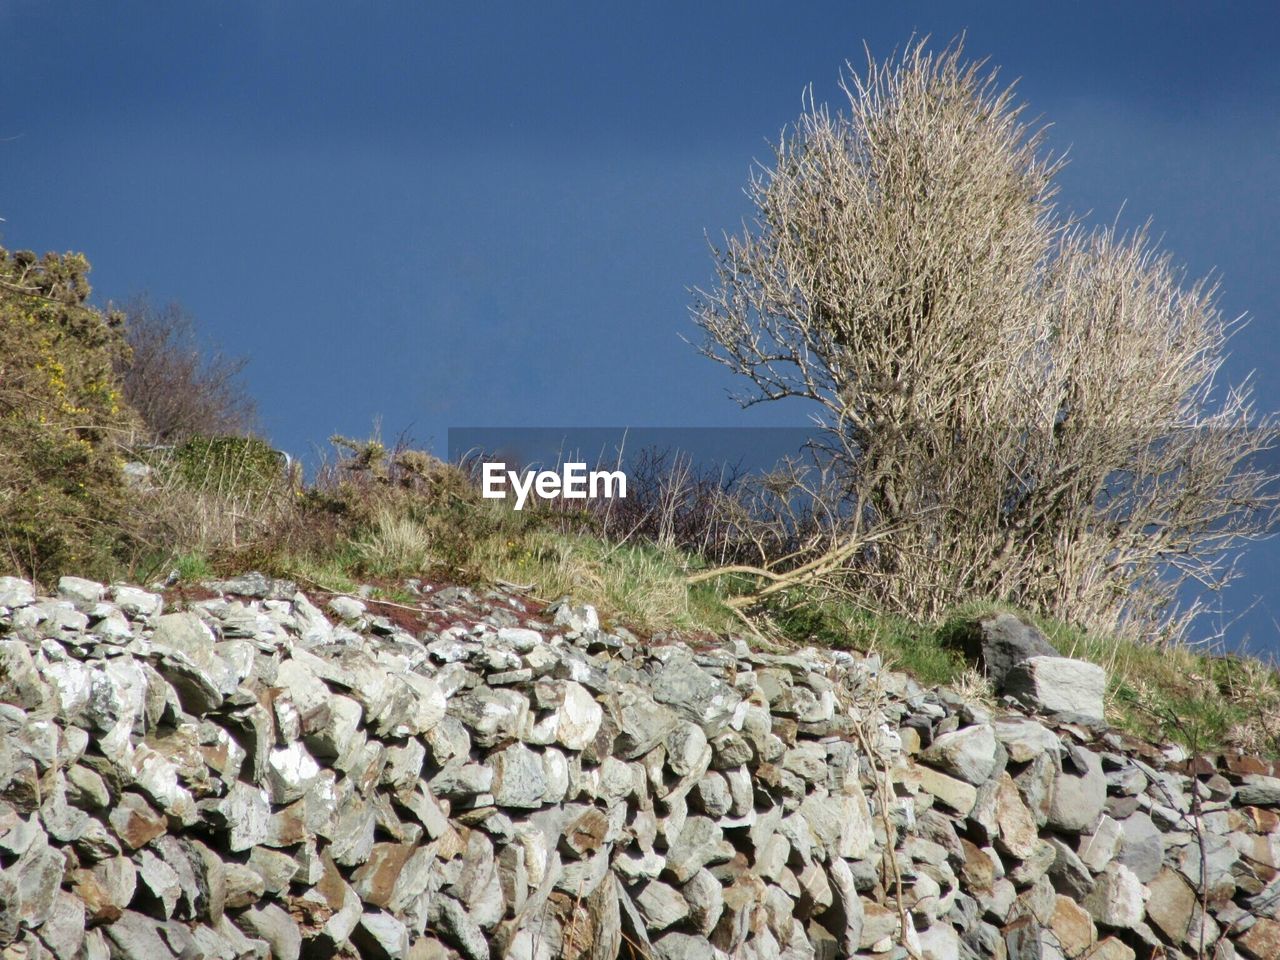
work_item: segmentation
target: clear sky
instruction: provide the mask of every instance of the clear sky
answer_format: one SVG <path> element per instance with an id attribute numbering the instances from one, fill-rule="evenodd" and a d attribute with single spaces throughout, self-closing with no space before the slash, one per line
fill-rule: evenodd
<path id="1" fill-rule="evenodd" d="M 1272 3 L 657 3 L 127 2 L 0 0 L 0 242 L 11 248 L 78 250 L 90 256 L 99 303 L 147 290 L 155 300 L 179 299 L 227 352 L 251 356 L 247 379 L 275 445 L 305 456 L 334 432 L 366 436 L 378 419 L 387 438 L 403 432 L 440 451 L 450 425 L 780 425 L 804 421 L 800 407 L 739 411 L 725 396 L 729 375 L 687 347 L 689 287 L 711 279 L 704 234 L 735 228 L 747 211 L 742 190 L 751 163 L 799 112 L 805 85 L 834 103 L 841 63 L 902 45 L 915 31 L 944 41 L 965 30 L 969 54 L 990 57 L 1052 127 L 1049 144 L 1072 158 L 1061 179 L 1063 204 L 1100 221 L 1145 221 L 1193 274 L 1220 270 L 1225 311 L 1254 318 L 1234 342 L 1231 375 L 1256 370 L 1261 406 L 1280 410 L 1280 7 Z M 1273 648 L 1280 633 L 1280 544 L 1255 548 L 1229 610 L 1263 599 L 1230 633 Z"/>

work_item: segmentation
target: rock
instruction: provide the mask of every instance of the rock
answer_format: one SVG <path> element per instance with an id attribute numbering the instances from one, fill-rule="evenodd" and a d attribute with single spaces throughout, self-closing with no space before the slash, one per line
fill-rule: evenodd
<path id="1" fill-rule="evenodd" d="M 467 960 L 489 960 L 491 954 L 488 940 L 481 928 L 470 916 L 465 908 L 451 897 L 441 895 L 432 899 L 430 907 L 430 917 L 436 931 L 456 947 Z"/>
<path id="2" fill-rule="evenodd" d="M 616 743 L 618 758 L 625 760 L 633 760 L 645 754 L 664 739 L 680 722 L 674 711 L 657 703 L 641 688 L 631 685 L 623 685 L 617 695 L 618 720 L 620 731 Z"/>
<path id="3" fill-rule="evenodd" d="M 996 849 L 1020 859 L 1029 858 L 1039 845 L 1039 835 L 1035 820 L 1030 810 L 1022 800 L 1021 794 L 1010 776 L 1002 772 L 997 783 L 995 798 L 995 814 L 998 833 L 995 839 Z"/>
<path id="4" fill-rule="evenodd" d="M 1185 942 L 1192 914 L 1197 905 L 1196 893 L 1187 881 L 1175 871 L 1166 868 L 1148 883 L 1150 894 L 1146 909 L 1148 919 L 1172 944 L 1179 945 Z"/>
<path id="5" fill-rule="evenodd" d="M 588 604 L 573 606 L 567 601 L 562 600 L 554 606 L 554 626 L 563 627 L 568 633 L 581 635 L 597 632 L 600 628 L 598 613 L 594 607 Z"/>
<path id="6" fill-rule="evenodd" d="M 556 712 L 556 740 L 568 750 L 580 751 L 593 741 L 599 731 L 603 718 L 603 710 L 587 689 L 572 680 L 563 682 L 563 699 Z"/>
<path id="7" fill-rule="evenodd" d="M 689 905 L 679 891 L 663 882 L 651 881 L 644 886 L 635 897 L 635 904 L 649 929 L 655 931 L 662 931 L 682 920 L 690 914 Z"/>
<path id="8" fill-rule="evenodd" d="M 1104 703 L 1106 684 L 1106 674 L 1102 667 L 1089 662 L 1054 656 L 1034 656 L 1014 666 L 1005 678 L 1002 689 L 1022 702 L 1029 708 L 1043 714 L 1085 723 L 1101 723 L 1104 719 Z"/>
<path id="9" fill-rule="evenodd" d="M 1100 941 L 1085 955 L 1084 960 L 1135 960 L 1136 955 L 1133 949 L 1120 940 L 1114 937 L 1106 937 Z"/>
<path id="10" fill-rule="evenodd" d="M 1082 956 L 1092 947 L 1096 939 L 1096 930 L 1089 914 L 1072 897 L 1057 895 L 1055 902 L 1054 912 L 1048 924 L 1049 929 L 1053 934 L 1061 951 L 1068 960 Z"/>
<path id="11" fill-rule="evenodd" d="M 1164 841 L 1161 833 L 1147 813 L 1137 812 L 1119 822 L 1123 834 L 1120 850 L 1116 860 L 1130 869 L 1144 883 L 1149 882 L 1160 872 L 1164 857 Z"/>
<path id="12" fill-rule="evenodd" d="M 733 712 L 742 698 L 728 685 L 712 676 L 696 664 L 688 654 L 679 654 L 668 659 L 650 680 L 653 699 L 659 703 L 669 705 L 687 720 L 700 725 L 707 736 L 711 737 L 723 730 Z"/>
<path id="13" fill-rule="evenodd" d="M 42 942 L 58 960 L 75 960 L 84 942 L 85 936 L 86 910 L 82 900 L 69 892 L 57 890 L 51 910 L 38 931 Z"/>
<path id="14" fill-rule="evenodd" d="M 116 584 L 111 591 L 113 601 L 125 615 L 133 619 L 147 620 L 160 614 L 163 609 L 163 599 L 161 595 L 134 587 Z"/>
<path id="15" fill-rule="evenodd" d="M 35 592 L 31 582 L 10 576 L 0 576 L 0 606 L 11 609 L 26 606 L 35 602 Z"/>
<path id="16" fill-rule="evenodd" d="M 987 724 L 980 724 L 941 735 L 920 755 L 923 760 L 971 784 L 978 785 L 990 778 L 995 771 L 997 762 L 997 742 L 992 727 Z"/>
<path id="17" fill-rule="evenodd" d="M 1106 779 L 1103 773 L 1100 758 L 1092 752 L 1081 748 L 1074 748 L 1070 755 L 1076 761 L 1074 766 L 1064 761 L 1063 767 L 1056 780 L 1047 820 L 1049 826 L 1068 833 L 1079 833 L 1089 829 L 1096 823 L 1106 802 Z"/>
<path id="18" fill-rule="evenodd" d="M 707 870 L 701 868 L 680 889 L 681 895 L 689 907 L 689 919 L 703 936 L 708 936 L 716 927 L 724 908 L 723 888 L 718 880 Z"/>
<path id="19" fill-rule="evenodd" d="M 303 797 L 319 775 L 320 767 L 300 743 L 293 743 L 286 747 L 270 751 L 267 760 L 267 785 L 272 804 L 286 804 Z"/>
<path id="20" fill-rule="evenodd" d="M 964 649 L 967 657 L 978 664 L 997 689 L 1002 685 L 1007 674 L 1017 665 L 1034 656 L 1058 657 L 1058 653 L 1037 628 L 1011 613 L 997 613 L 979 621 L 963 640 Z"/>
<path id="21" fill-rule="evenodd" d="M 521 808 L 536 808 L 541 806 L 547 789 L 547 783 L 541 756 L 521 744 L 514 744 L 491 755 L 487 762 L 492 772 L 490 790 L 496 803 L 502 806 Z"/>
<path id="22" fill-rule="evenodd" d="M 105 593 L 105 588 L 101 583 L 73 576 L 62 576 L 59 580 L 57 588 L 58 596 L 62 599 L 70 601 L 79 609 L 87 611 L 101 601 Z"/>
<path id="23" fill-rule="evenodd" d="M 1280 807 L 1280 777 L 1266 776 L 1258 774 L 1248 774 L 1243 777 L 1240 786 L 1236 787 L 1235 799 L 1237 803 L 1246 804 L 1262 807 Z"/>
<path id="24" fill-rule="evenodd" d="M 1257 960 L 1280 957 L 1280 922 L 1264 918 L 1258 918 L 1235 942 L 1242 955 Z"/>
<path id="25" fill-rule="evenodd" d="M 1142 922 L 1145 912 L 1147 891 L 1135 875 L 1124 864 L 1112 863 L 1097 877 L 1093 888 L 1081 903 L 1097 923 L 1116 929 L 1132 929 Z"/>
<path id="26" fill-rule="evenodd" d="M 816 792 L 807 797 L 798 808 L 798 813 L 807 823 L 817 844 L 823 847 L 828 857 L 842 857 L 848 859 L 859 859 L 869 854 L 874 844 L 874 834 L 866 798 L 860 793 L 838 796 L 824 796 Z"/>
<path id="27" fill-rule="evenodd" d="M 977 800 L 977 792 L 972 785 L 922 765 L 909 762 L 901 775 L 902 782 L 928 793 L 962 816 L 966 816 L 972 811 Z"/>
<path id="28" fill-rule="evenodd" d="M 164 925 L 144 915 L 131 910 L 124 910 L 120 916 L 105 928 L 107 937 L 115 947 L 110 956 L 128 958 L 146 958 L 150 960 L 172 960 L 182 951 L 172 949 L 166 937 L 162 936 Z"/>
<path id="29" fill-rule="evenodd" d="M 950 924 L 942 923 L 934 923 L 918 936 L 919 956 L 924 960 L 961 960 L 961 946 L 959 936 Z"/>
<path id="30" fill-rule="evenodd" d="M 993 724 L 993 731 L 998 741 L 1005 747 L 1010 761 L 1017 763 L 1025 763 L 1047 753 L 1056 753 L 1060 750 L 1061 744 L 1057 735 L 1035 720 L 1018 718 L 997 720 Z"/>
<path id="31" fill-rule="evenodd" d="M 238 916 L 238 924 L 250 935 L 265 942 L 270 948 L 273 960 L 296 960 L 300 957 L 302 945 L 302 934 L 297 924 L 285 911 L 275 904 L 267 904 L 260 907 L 251 907 Z"/>
<path id="32" fill-rule="evenodd" d="M 652 942 L 652 954 L 644 954 L 659 960 L 722 960 L 722 955 L 704 938 L 678 932 L 670 932 Z"/>
<path id="33" fill-rule="evenodd" d="M 380 911 L 364 913 L 351 938 L 353 944 L 357 949 L 362 960 L 399 960 L 409 954 L 409 933 L 406 925 L 390 914 Z"/>
<path id="34" fill-rule="evenodd" d="M 722 853 L 723 834 L 719 826 L 708 818 L 696 816 L 687 818 L 682 829 L 670 844 L 667 853 L 667 869 L 679 884 L 687 882 L 703 867 L 710 863 L 723 862 Z"/>

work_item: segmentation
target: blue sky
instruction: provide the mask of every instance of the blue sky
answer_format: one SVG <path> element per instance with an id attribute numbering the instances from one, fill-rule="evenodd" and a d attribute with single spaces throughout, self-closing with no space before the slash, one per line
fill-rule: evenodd
<path id="1" fill-rule="evenodd" d="M 91 258 L 99 302 L 148 290 L 155 300 L 179 299 L 226 350 L 252 357 L 246 379 L 261 408 L 264 429 L 278 446 L 305 455 L 332 433 L 410 435 L 440 450 L 450 425 L 786 425 L 804 420 L 800 407 L 739 411 L 725 396 L 729 376 L 687 347 L 689 287 L 710 281 L 704 234 L 734 228 L 748 211 L 741 191 L 751 163 L 799 112 L 805 85 L 834 103 L 840 64 L 901 45 L 914 31 L 945 40 L 965 30 L 968 51 L 1000 65 L 1072 160 L 1061 178 L 1063 204 L 1100 221 L 1145 221 L 1193 274 L 1221 271 L 1224 310 L 1254 318 L 1234 342 L 1231 375 L 1257 370 L 1260 406 L 1280 410 L 1280 279 L 1280 60 L 1280 15 L 1274 3 L 688 4 L 133 3 L 0 1 L 0 218 L 0 243 L 13 248 L 81 250 Z M 1264 599 L 1231 633 L 1275 645 L 1280 547 L 1272 542 L 1249 555 L 1247 583 L 1228 602 L 1233 611 Z"/>

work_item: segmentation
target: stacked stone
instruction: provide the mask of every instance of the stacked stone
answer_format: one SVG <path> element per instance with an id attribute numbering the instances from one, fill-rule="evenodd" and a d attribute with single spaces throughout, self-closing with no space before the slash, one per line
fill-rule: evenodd
<path id="1" fill-rule="evenodd" d="M 738 640 L 697 644 L 602 630 L 593 609 L 562 603 L 546 609 L 505 591 L 428 590 L 411 606 L 336 595 L 319 607 L 292 585 L 249 575 L 169 613 L 159 593 L 64 577 L 55 598 L 38 598 L 28 582 L 0 577 L 0 956 L 75 958 L 562 958 L 1075 958 L 1280 956 L 1280 779 L 1273 767 L 1240 758 L 1191 758 L 1128 741 L 1099 725 L 1088 667 L 1039 649 L 1011 659 L 1007 707 L 990 710 L 883 669 L 876 658 L 830 651 L 765 654 Z M 1041 682 L 1051 675 L 1076 677 L 1067 687 Z M 1057 718 L 1031 719 L 1027 705 Z"/>

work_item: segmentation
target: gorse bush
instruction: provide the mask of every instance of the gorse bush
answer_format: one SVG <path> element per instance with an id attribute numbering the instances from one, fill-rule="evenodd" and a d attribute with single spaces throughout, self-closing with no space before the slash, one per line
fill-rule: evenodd
<path id="1" fill-rule="evenodd" d="M 115 445 L 132 432 L 137 422 L 123 400 L 114 369 L 127 352 L 119 315 L 101 313 L 89 305 L 88 261 L 76 254 L 38 256 L 26 251 L 12 253 L 0 248 L 0 564 L 36 579 L 74 568 L 96 570 L 128 551 L 130 535 L 119 524 L 126 496 Z"/>
<path id="2" fill-rule="evenodd" d="M 1189 580 L 1215 584 L 1227 552 L 1269 528 L 1277 501 L 1254 454 L 1275 444 L 1276 420 L 1255 413 L 1247 387 L 1215 388 L 1231 325 L 1219 314 L 1212 281 L 1188 282 L 1143 232 L 1087 231 L 1053 206 L 1058 161 L 1044 153 L 1041 137 L 1022 120 L 1022 107 L 983 65 L 965 62 L 958 44 L 935 56 L 920 42 L 899 57 L 846 76 L 847 114 L 812 105 L 777 146 L 772 164 L 749 181 L 754 221 L 714 251 L 718 282 L 693 304 L 707 355 L 745 378 L 744 405 L 800 397 L 817 410 L 842 481 L 843 587 L 863 606 L 927 618 L 969 599 L 999 599 L 1106 631 L 1160 627 L 1177 635 L 1195 609 L 1176 614 L 1179 586 Z"/>

